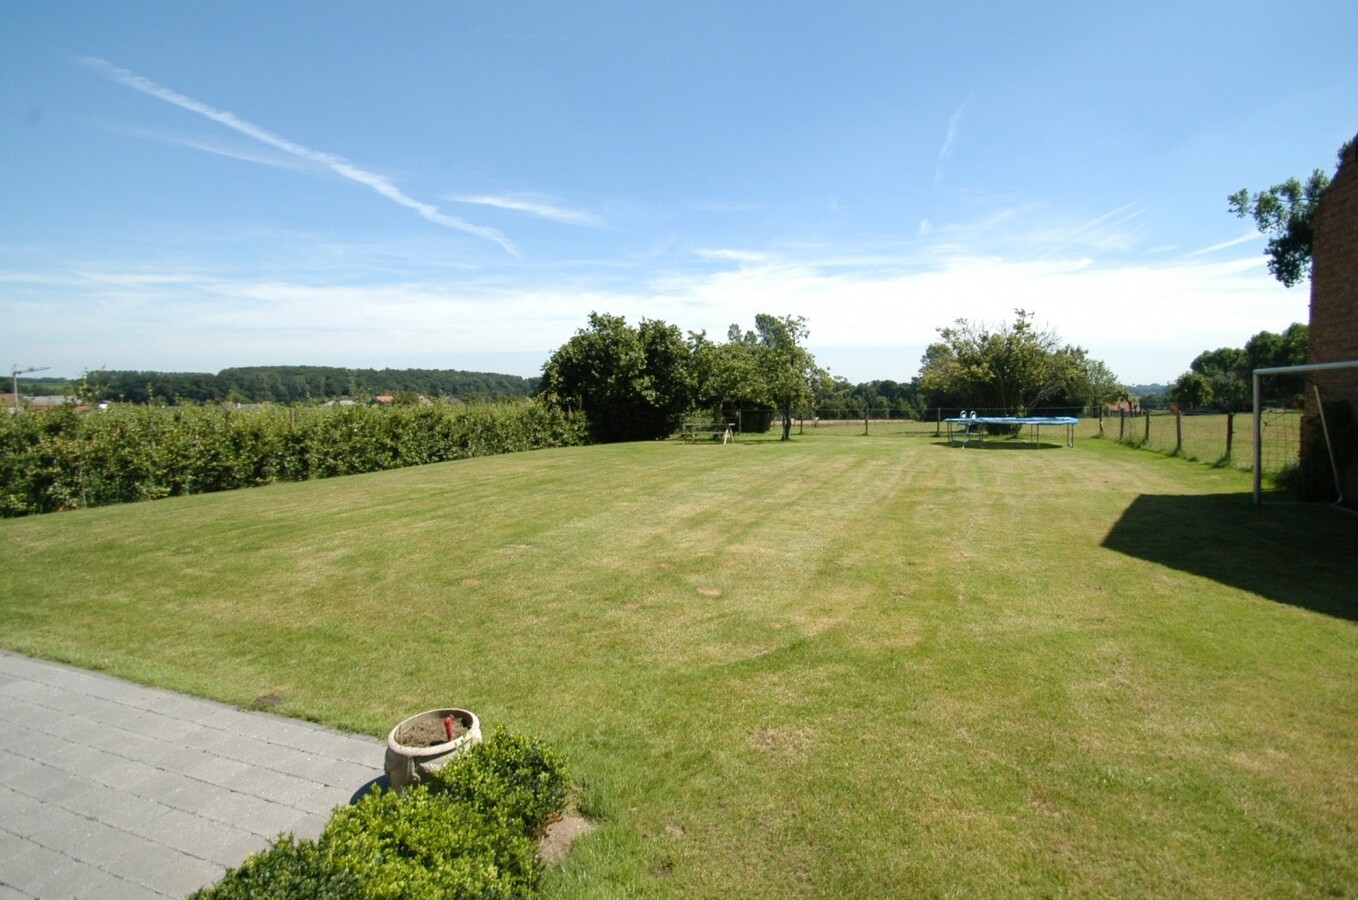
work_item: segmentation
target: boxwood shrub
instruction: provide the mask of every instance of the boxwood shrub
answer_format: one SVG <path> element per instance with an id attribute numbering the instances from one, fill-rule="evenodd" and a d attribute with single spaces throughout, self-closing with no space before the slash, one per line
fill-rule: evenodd
<path id="1" fill-rule="evenodd" d="M 539 741 L 499 729 L 487 741 L 456 756 L 426 784 L 416 785 L 399 793 L 377 788 L 353 804 L 337 808 L 316 842 L 283 834 L 267 848 L 226 873 L 218 883 L 193 894 L 194 900 L 237 900 L 241 898 L 381 898 L 385 900 L 451 897 L 523 897 L 536 893 L 540 872 L 534 841 L 551 819 L 565 808 L 569 784 L 561 755 Z"/>

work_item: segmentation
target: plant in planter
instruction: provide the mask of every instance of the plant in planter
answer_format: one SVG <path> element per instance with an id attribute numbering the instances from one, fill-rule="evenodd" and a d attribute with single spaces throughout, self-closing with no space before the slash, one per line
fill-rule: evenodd
<path id="1" fill-rule="evenodd" d="M 482 741 L 479 720 L 473 712 L 458 708 L 440 708 L 419 713 L 404 720 L 394 727 L 388 735 L 384 767 L 390 788 L 397 790 L 425 781 L 430 774 L 445 764 L 452 755 Z"/>

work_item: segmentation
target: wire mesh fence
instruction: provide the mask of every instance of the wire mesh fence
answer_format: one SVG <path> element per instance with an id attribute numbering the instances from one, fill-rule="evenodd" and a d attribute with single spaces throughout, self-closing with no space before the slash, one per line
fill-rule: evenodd
<path id="1" fill-rule="evenodd" d="M 1075 439 L 1100 437 L 1215 465 L 1228 465 L 1246 469 L 1252 468 L 1254 427 L 1251 413 L 1217 413 L 1187 414 L 1161 410 L 1117 410 L 1091 415 L 1083 409 L 1035 409 L 1033 416 L 1070 416 L 1080 419 L 1074 430 Z M 974 412 L 979 416 L 1005 414 L 997 410 L 928 409 L 922 417 L 851 414 L 843 410 L 826 409 L 792 420 L 792 436 L 916 438 L 937 439 L 947 438 L 946 419 Z M 1290 409 L 1267 410 L 1261 417 L 1261 458 L 1263 471 L 1271 475 L 1297 465 L 1300 443 L 1301 410 Z M 757 421 L 753 411 L 749 416 L 733 415 L 734 432 L 744 439 L 780 436 L 781 422 L 771 421 L 767 431 L 739 427 L 742 421 Z"/>
<path id="2" fill-rule="evenodd" d="M 1136 414 L 1120 414 L 1104 422 L 1105 436 L 1133 445 L 1213 464 L 1249 468 L 1253 466 L 1254 421 L 1251 413 L 1220 413 L 1186 414 L 1164 411 L 1144 411 Z M 1261 416 L 1261 468 L 1266 473 L 1280 473 L 1297 464 L 1300 446 L 1301 410 L 1266 410 Z"/>

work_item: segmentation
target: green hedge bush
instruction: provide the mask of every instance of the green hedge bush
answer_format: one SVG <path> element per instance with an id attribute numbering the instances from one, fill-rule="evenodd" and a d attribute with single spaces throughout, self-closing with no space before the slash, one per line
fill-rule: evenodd
<path id="1" fill-rule="evenodd" d="M 551 817 L 565 808 L 568 788 L 564 762 L 558 753 L 539 740 L 498 730 L 492 739 L 472 752 L 457 755 L 434 774 L 434 789 L 467 803 L 514 830 L 534 836 Z"/>
<path id="2" fill-rule="evenodd" d="M 464 407 L 445 403 L 388 407 L 265 407 L 246 409 L 219 407 L 122 407 L 81 413 L 70 407 L 0 417 L 0 516 L 8 517 L 317 478 L 363 473 L 413 465 L 583 443 L 583 418 L 531 401 Z"/>
<path id="3" fill-rule="evenodd" d="M 364 898 L 368 900 L 411 900 L 415 898 L 522 897 L 536 893 L 540 875 L 534 842 L 550 820 L 564 809 L 569 787 L 562 757 L 541 742 L 499 730 L 486 742 L 457 755 L 429 782 L 398 793 L 378 788 L 350 806 L 338 807 L 317 841 L 299 840 L 290 835 L 280 836 L 269 849 L 251 856 L 239 867 L 229 870 L 217 884 L 194 893 L 191 900 L 240 900 L 244 898 Z"/>

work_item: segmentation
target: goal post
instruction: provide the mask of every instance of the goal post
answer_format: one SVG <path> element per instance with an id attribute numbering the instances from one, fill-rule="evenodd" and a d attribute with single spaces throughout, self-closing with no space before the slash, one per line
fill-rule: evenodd
<path id="1" fill-rule="evenodd" d="M 1358 370 L 1358 360 L 1306 364 L 1293 366 L 1260 368 L 1253 370 L 1253 503 L 1259 506 L 1262 502 L 1262 448 L 1261 429 L 1263 409 L 1262 377 L 1268 375 L 1296 374 L 1303 375 L 1315 372 L 1349 369 Z M 1319 391 L 1313 384 L 1316 395 L 1317 410 L 1340 502 L 1344 500 L 1342 482 L 1333 448 L 1329 443 L 1330 438 Z"/>

